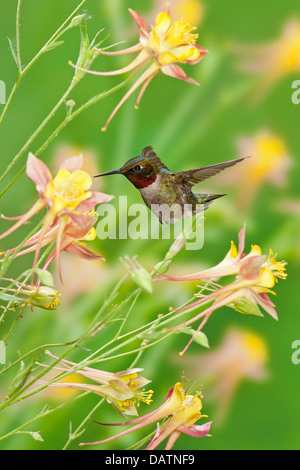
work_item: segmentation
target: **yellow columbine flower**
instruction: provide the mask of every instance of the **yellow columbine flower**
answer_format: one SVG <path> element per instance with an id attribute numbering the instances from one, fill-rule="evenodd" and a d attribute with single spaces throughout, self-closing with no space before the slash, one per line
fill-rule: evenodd
<path id="1" fill-rule="evenodd" d="M 59 381 L 50 385 L 55 387 L 80 390 L 87 391 L 91 391 L 95 394 L 105 398 L 107 402 L 111 404 L 120 414 L 137 415 L 137 408 L 143 402 L 149 405 L 152 401 L 153 390 L 145 391 L 144 386 L 151 381 L 138 374 L 142 369 L 137 368 L 115 373 L 108 372 L 88 367 L 84 367 L 76 371 L 76 373 L 94 382 L 95 383 L 85 383 L 78 381 L 72 383 Z M 54 369 L 65 371 L 71 371 L 79 365 L 63 358 L 60 362 L 63 367 L 54 367 Z M 45 353 L 56 360 L 59 359 L 48 351 Z M 38 364 L 45 367 L 47 367 L 43 364 Z"/>
<path id="2" fill-rule="evenodd" d="M 261 187 L 267 183 L 274 186 L 282 186 L 286 185 L 288 173 L 293 164 L 293 160 L 288 148 L 286 141 L 279 135 L 268 129 L 261 129 L 250 135 L 240 136 L 237 140 L 236 145 L 238 154 L 245 155 L 251 157 L 244 160 L 243 165 L 234 167 L 229 175 L 219 177 L 218 182 L 220 186 L 234 185 L 236 189 L 236 203 L 240 209 L 248 209 L 254 201 Z"/>
<path id="3" fill-rule="evenodd" d="M 243 253 L 245 245 L 245 235 L 246 225 L 239 233 L 239 245 L 238 250 L 233 241 L 231 247 L 224 260 L 212 268 L 189 275 L 177 276 L 169 276 L 161 274 L 154 279 L 159 280 L 185 281 L 198 280 L 213 280 L 228 276 L 235 275 L 235 280 L 223 287 L 215 284 L 211 284 L 210 289 L 211 293 L 205 295 L 201 292 L 199 295 L 200 299 L 177 310 L 189 310 L 211 300 L 213 305 L 189 320 L 168 330 L 183 328 L 200 319 L 204 318 L 197 329 L 197 332 L 201 330 L 210 316 L 215 310 L 227 305 L 244 314 L 262 316 L 259 306 L 275 319 L 278 319 L 274 305 L 266 294 L 270 293 L 275 294 L 272 290 L 278 278 L 286 279 L 286 261 L 277 261 L 271 249 L 268 256 L 263 255 L 261 248 L 257 245 L 252 245 L 250 252 L 247 255 Z M 188 344 L 180 354 L 183 355 L 195 337 L 193 335 Z"/>
<path id="4" fill-rule="evenodd" d="M 136 11 L 129 9 L 130 14 L 138 26 L 140 33 L 140 39 L 139 43 L 124 50 L 113 52 L 95 49 L 100 53 L 107 55 L 120 55 L 129 53 L 138 52 L 136 58 L 127 66 L 121 69 L 109 72 L 101 72 L 91 71 L 77 66 L 69 62 L 72 66 L 82 71 L 96 75 L 107 76 L 117 75 L 132 71 L 137 72 L 147 66 L 146 70 L 141 74 L 134 84 L 121 100 L 113 111 L 102 130 L 106 130 L 109 123 L 113 117 L 123 104 L 136 89 L 141 88 L 136 104 L 137 109 L 144 91 L 151 81 L 160 71 L 165 74 L 194 84 L 199 84 L 193 79 L 188 77 L 185 73 L 176 63 L 186 64 L 187 63 L 192 65 L 198 63 L 208 51 L 195 43 L 199 35 L 194 32 L 196 28 L 185 21 L 175 21 L 172 23 L 169 11 L 162 11 L 157 15 L 155 25 L 149 32 L 147 27 L 143 19 Z"/>
<path id="5" fill-rule="evenodd" d="M 270 248 L 270 251 L 267 259 L 263 266 L 264 266 L 273 273 L 274 276 L 277 283 L 278 279 L 276 278 L 286 279 L 287 275 L 285 267 L 287 263 L 284 261 L 276 261 L 277 253 L 274 255 L 272 250 Z"/>
<path id="6" fill-rule="evenodd" d="M 239 45 L 236 47 L 237 51 L 242 57 L 242 68 L 248 73 L 254 73 L 262 75 L 258 87 L 258 96 L 261 97 L 273 85 L 284 76 L 294 72 L 300 72 L 300 23 L 299 19 L 293 19 L 284 25 L 281 36 L 277 39 L 267 44 L 246 46 L 248 45 Z"/>
<path id="7" fill-rule="evenodd" d="M 63 248 L 89 259 L 104 259 L 98 255 L 94 257 L 89 250 L 79 250 L 74 244 L 76 240 L 86 237 L 94 236 L 95 232 L 89 232 L 97 219 L 90 215 L 95 206 L 101 203 L 110 201 L 112 197 L 103 193 L 91 190 L 92 180 L 89 174 L 81 169 L 83 162 L 82 156 L 71 157 L 65 160 L 54 178 L 46 164 L 29 152 L 26 168 L 26 174 L 35 184 L 40 197 L 28 212 L 21 216 L 14 218 L 18 221 L 9 229 L 0 236 L 0 240 L 9 235 L 25 223 L 34 215 L 42 209 L 47 208 L 47 212 L 41 230 L 24 243 L 24 247 L 30 247 L 23 250 L 17 256 L 35 250 L 33 269 L 34 271 L 41 248 L 56 239 L 56 247 L 55 251 L 46 262 L 46 266 L 56 257 L 58 261 L 58 268 L 60 277 L 59 255 Z M 18 247 L 8 251 L 11 253 L 15 252 Z"/>
<path id="8" fill-rule="evenodd" d="M 169 15 L 165 12 L 160 12 L 156 19 L 156 24 L 150 33 L 149 39 L 145 46 L 145 53 L 154 56 L 157 63 L 157 68 L 177 62 L 184 63 L 188 60 L 197 60 L 200 56 L 200 52 L 198 48 L 195 44 L 199 34 L 192 33 L 196 28 L 183 21 L 176 21 L 172 23 Z M 148 47 L 151 51 L 146 51 Z"/>
<path id="9" fill-rule="evenodd" d="M 91 188 L 92 182 L 90 175 L 84 171 L 80 170 L 76 170 L 72 172 L 66 169 L 60 169 L 54 179 L 49 182 L 44 192 L 44 197 L 52 201 L 52 213 L 57 214 L 65 209 L 73 211 L 84 201 L 91 197 L 91 192 L 88 190 Z"/>
<path id="10" fill-rule="evenodd" d="M 130 421 L 126 423 L 120 423 L 124 425 L 134 424 L 132 428 L 117 435 L 101 441 L 89 443 L 83 443 L 79 445 L 98 444 L 110 441 L 153 423 L 164 420 L 161 426 L 157 422 L 157 432 L 145 450 L 153 450 L 164 440 L 169 437 L 165 449 L 167 450 L 171 449 L 178 438 L 183 433 L 196 437 L 200 437 L 207 436 L 212 422 L 208 422 L 201 426 L 193 424 L 199 419 L 207 416 L 201 414 L 202 402 L 197 393 L 193 395 L 186 394 L 185 390 L 181 382 L 177 382 L 169 391 L 163 404 L 154 411 L 142 417 Z"/>

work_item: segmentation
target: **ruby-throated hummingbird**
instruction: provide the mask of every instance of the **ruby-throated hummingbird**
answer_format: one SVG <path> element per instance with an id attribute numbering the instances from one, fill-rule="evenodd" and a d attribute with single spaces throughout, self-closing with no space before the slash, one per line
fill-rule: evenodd
<path id="1" fill-rule="evenodd" d="M 150 146 L 143 148 L 140 156 L 136 156 L 128 161 L 119 169 L 106 172 L 95 176 L 97 177 L 115 174 L 122 174 L 139 190 L 145 203 L 157 216 L 161 223 L 173 223 L 182 218 L 205 209 L 210 205 L 212 201 L 226 195 L 224 194 L 197 194 L 192 192 L 192 187 L 196 184 L 205 180 L 225 169 L 241 162 L 245 158 L 241 158 L 234 160 L 187 171 L 175 172 L 171 172 L 161 161 Z"/>

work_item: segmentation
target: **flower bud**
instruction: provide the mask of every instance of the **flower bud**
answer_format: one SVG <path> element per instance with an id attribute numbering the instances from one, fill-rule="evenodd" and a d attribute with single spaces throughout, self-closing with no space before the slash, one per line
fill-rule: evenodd
<path id="1" fill-rule="evenodd" d="M 50 309 L 51 310 L 56 308 L 59 305 L 59 301 L 58 297 L 62 294 L 58 294 L 58 292 L 54 289 L 50 287 L 45 286 L 41 286 L 38 290 L 34 290 L 29 294 L 30 296 L 30 301 L 28 302 L 30 305 L 35 306 L 46 309 Z"/>
<path id="2" fill-rule="evenodd" d="M 152 278 L 149 272 L 139 263 L 134 259 L 130 259 L 127 255 L 125 258 L 126 258 L 127 264 L 124 260 L 123 262 L 128 270 L 132 278 L 136 284 L 144 290 L 151 294 L 152 294 L 153 290 L 153 287 Z"/>

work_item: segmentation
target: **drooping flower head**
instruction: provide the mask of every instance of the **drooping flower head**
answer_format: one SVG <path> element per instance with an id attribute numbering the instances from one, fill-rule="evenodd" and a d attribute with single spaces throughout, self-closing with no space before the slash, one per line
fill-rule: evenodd
<path id="1" fill-rule="evenodd" d="M 91 391 L 97 395 L 105 398 L 107 402 L 111 404 L 120 414 L 137 415 L 137 407 L 139 407 L 141 402 L 148 404 L 152 402 L 153 390 L 145 391 L 144 386 L 151 382 L 138 373 L 144 369 L 135 368 L 115 373 L 108 372 L 86 366 L 77 370 L 75 373 L 95 383 L 85 383 L 78 381 L 72 383 L 60 381 L 52 383 L 50 386 L 54 387 L 71 389 L 87 391 Z M 72 372 L 74 368 L 78 367 L 78 364 L 64 359 L 60 361 L 62 367 L 52 367 L 56 370 Z M 55 359 L 59 359 L 54 355 L 50 351 L 46 351 L 46 354 Z M 43 364 L 39 364 L 45 367 L 47 367 Z"/>
<path id="2" fill-rule="evenodd" d="M 287 277 L 285 261 L 277 261 L 277 260 L 271 249 L 268 256 L 262 254 L 261 248 L 257 245 L 252 245 L 250 252 L 247 254 L 244 253 L 245 241 L 245 233 L 246 227 L 245 225 L 239 234 L 239 245 L 238 250 L 233 241 L 231 244 L 231 248 L 223 260 L 218 264 L 212 268 L 189 275 L 179 276 L 169 276 L 162 274 L 155 278 L 157 280 L 162 279 L 166 280 L 177 281 L 208 280 L 208 284 L 212 281 L 229 276 L 235 276 L 235 279 L 224 287 L 213 284 L 208 295 L 200 294 L 200 300 L 195 301 L 177 310 L 188 310 L 200 306 L 206 302 L 213 301 L 212 305 L 191 319 L 184 322 L 170 329 L 174 329 L 183 328 L 200 319 L 204 318 L 197 329 L 197 332 L 201 330 L 212 313 L 216 310 L 224 306 L 229 306 L 244 314 L 262 316 L 259 307 L 261 307 L 271 316 L 277 321 L 278 317 L 273 303 L 267 294 L 275 294 L 272 290 L 279 278 L 284 279 Z M 185 349 L 180 354 L 182 355 L 193 340 L 192 338 Z"/>
<path id="3" fill-rule="evenodd" d="M 102 130 L 106 130 L 109 123 L 113 117 L 123 104 L 135 90 L 141 87 L 136 104 L 136 109 L 144 92 L 151 81 L 160 71 L 165 74 L 186 81 L 190 83 L 197 84 L 195 80 L 187 76 L 181 67 L 179 67 L 176 63 L 193 65 L 201 61 L 207 52 L 207 50 L 197 44 L 198 34 L 194 32 L 196 28 L 184 21 L 172 21 L 167 7 L 166 11 L 162 11 L 157 15 L 155 24 L 149 31 L 143 18 L 134 10 L 129 10 L 131 16 L 138 26 L 140 34 L 140 38 L 139 43 L 124 50 L 114 52 L 110 52 L 106 50 L 97 50 L 100 54 L 111 55 L 119 55 L 138 52 L 136 58 L 127 66 L 121 69 L 109 72 L 97 72 L 83 69 L 70 63 L 74 67 L 89 73 L 96 75 L 108 76 L 117 75 L 132 71 L 134 74 L 147 66 L 146 70 L 141 74 L 134 84 L 118 104 L 110 116 Z"/>
<path id="4" fill-rule="evenodd" d="M 51 241 L 56 240 L 56 255 L 59 260 L 59 254 L 62 249 L 71 248 L 71 239 L 79 239 L 85 237 L 92 228 L 96 219 L 89 214 L 97 204 L 110 201 L 112 197 L 102 193 L 91 190 L 92 181 L 90 175 L 86 172 L 81 170 L 82 162 L 82 156 L 68 158 L 61 166 L 56 176 L 53 178 L 46 164 L 30 153 L 28 157 L 26 169 L 27 176 L 34 182 L 40 197 L 28 212 L 19 217 L 11 218 L 17 220 L 14 225 L 0 236 L 1 239 L 9 235 L 25 223 L 34 215 L 42 209 L 47 208 L 47 212 L 41 230 L 27 241 L 23 246 L 32 246 L 35 250 L 35 256 L 33 266 L 35 268 L 41 248 Z M 62 243 L 65 242 L 68 235 L 67 244 L 62 248 Z M 28 249 L 25 253 L 33 250 Z M 16 251 L 13 248 L 11 252 Z"/>
<path id="5" fill-rule="evenodd" d="M 202 402 L 197 393 L 193 395 L 186 393 L 183 384 L 178 381 L 169 391 L 163 404 L 154 411 L 149 413 L 144 416 L 118 425 L 135 425 L 126 431 L 122 432 L 117 435 L 104 440 L 90 443 L 83 443 L 79 445 L 101 444 L 110 441 L 153 423 L 157 423 L 157 431 L 151 441 L 146 448 L 146 450 L 153 450 L 168 437 L 168 440 L 165 449 L 167 450 L 171 449 L 176 441 L 182 433 L 197 437 L 207 436 L 211 425 L 211 421 L 202 425 L 193 424 L 201 418 L 206 416 L 201 414 L 202 406 Z M 162 426 L 157 422 L 163 420 Z"/>

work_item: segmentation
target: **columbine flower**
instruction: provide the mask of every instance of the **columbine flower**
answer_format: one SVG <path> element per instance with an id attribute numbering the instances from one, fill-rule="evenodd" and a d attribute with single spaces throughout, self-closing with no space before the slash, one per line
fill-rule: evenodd
<path id="1" fill-rule="evenodd" d="M 35 268 L 39 254 L 41 248 L 55 237 L 56 241 L 56 253 L 58 258 L 65 233 L 71 222 L 84 232 L 81 237 L 76 236 L 72 238 L 80 238 L 86 235 L 91 228 L 90 224 L 91 220 L 89 213 L 97 204 L 110 201 L 111 197 L 103 193 L 89 190 L 92 184 L 91 176 L 80 169 L 82 165 L 82 156 L 68 158 L 61 166 L 56 176 L 53 178 L 47 166 L 40 160 L 30 153 L 28 157 L 26 171 L 28 177 L 36 184 L 36 188 L 39 193 L 40 197 L 30 210 L 22 216 L 13 218 L 12 219 L 18 220 L 14 225 L 0 236 L 1 239 L 9 235 L 26 222 L 34 215 L 42 209 L 47 207 L 47 213 L 41 230 L 30 239 L 23 246 L 34 245 L 35 249 L 35 256 L 33 266 Z"/>
<path id="2" fill-rule="evenodd" d="M 12 302 L 13 308 L 20 307 L 27 305 L 33 307 L 34 306 L 49 310 L 53 310 L 60 304 L 59 300 L 60 294 L 56 290 L 51 287 L 47 286 L 40 286 L 40 285 L 36 287 L 28 285 L 27 284 L 15 281 L 12 279 L 2 278 L 2 280 L 7 281 L 14 283 L 17 287 L 10 288 L 0 287 L 0 298 L 5 301 Z"/>
<path id="3" fill-rule="evenodd" d="M 109 76 L 122 74 L 132 70 L 135 73 L 141 70 L 144 66 L 149 65 L 146 69 L 139 77 L 134 84 L 118 104 L 110 116 L 102 130 L 106 130 L 109 123 L 116 113 L 133 92 L 141 86 L 141 89 L 136 102 L 136 108 L 138 108 L 139 103 L 144 92 L 151 81 L 160 71 L 165 74 L 186 81 L 190 83 L 197 84 L 197 82 L 191 78 L 187 77 L 186 73 L 175 63 L 182 63 L 195 64 L 202 60 L 207 51 L 196 43 L 199 34 L 194 33 L 195 28 L 183 21 L 176 21 L 172 23 L 170 16 L 167 12 L 162 11 L 157 15 L 155 26 L 149 31 L 143 19 L 136 11 L 129 9 L 130 14 L 138 26 L 140 33 L 140 39 L 139 43 L 127 49 L 115 52 L 100 50 L 96 52 L 107 55 L 118 55 L 136 52 L 139 52 L 136 58 L 127 66 L 119 70 L 108 72 L 97 72 L 81 68 L 70 63 L 74 67 L 85 72 L 96 75 Z"/>
<path id="4" fill-rule="evenodd" d="M 242 65 L 243 69 L 249 72 L 261 74 L 262 78 L 259 87 L 259 95 L 261 96 L 264 92 L 268 91 L 270 87 L 284 76 L 291 73 L 300 71 L 300 23 L 298 19 L 293 19 L 286 24 L 280 38 L 268 44 L 259 46 L 246 46 L 240 45 L 236 47 L 237 51 L 243 56 L 243 61 Z"/>
<path id="5" fill-rule="evenodd" d="M 50 384 L 50 386 L 63 388 L 78 389 L 76 390 L 90 391 L 105 398 L 107 402 L 111 404 L 120 414 L 137 415 L 137 411 L 136 407 L 139 407 L 141 401 L 150 404 L 152 400 L 153 390 L 145 391 L 146 389 L 138 390 L 151 382 L 137 373 L 144 369 L 137 368 L 115 373 L 108 372 L 88 367 L 84 367 L 75 373 L 95 382 L 92 384 L 79 382 L 73 383 L 68 382 L 64 383 L 62 381 Z M 64 359 L 60 361 L 62 367 L 53 367 L 54 369 L 62 371 L 73 371 L 73 369 L 78 367 L 78 364 Z M 47 350 L 46 354 L 55 359 L 59 359 Z M 38 364 L 43 366 L 43 364 Z"/>
<path id="6" fill-rule="evenodd" d="M 164 420 L 162 426 L 158 425 L 156 434 L 146 448 L 146 450 L 153 450 L 164 440 L 169 437 L 165 449 L 167 450 L 171 449 L 178 438 L 182 433 L 197 437 L 207 436 L 212 423 L 207 423 L 201 426 L 193 424 L 199 419 L 205 416 L 201 414 L 202 402 L 198 395 L 187 395 L 181 382 L 175 384 L 169 391 L 163 404 L 153 412 L 149 413 L 144 416 L 119 425 L 126 425 L 133 424 L 134 426 L 130 429 L 120 433 L 117 435 L 101 441 L 89 443 L 81 443 L 80 445 L 98 444 L 107 442 L 122 436 L 153 423 Z"/>
<path id="7" fill-rule="evenodd" d="M 47 270 L 52 261 L 56 258 L 58 274 L 61 281 L 63 284 L 60 263 L 60 253 L 63 251 L 67 251 L 87 260 L 104 260 L 103 256 L 92 251 L 86 247 L 86 241 L 93 241 L 96 237 L 96 231 L 93 226 L 98 218 L 90 214 L 86 214 L 86 226 L 82 227 L 76 224 L 71 218 L 65 227 L 59 243 L 48 257 L 43 266 L 42 270 Z M 15 257 L 23 256 L 25 254 L 36 251 L 40 240 L 41 230 L 26 241 L 22 246 L 23 249 L 16 254 Z M 59 220 L 51 226 L 44 236 L 41 243 L 41 249 L 57 239 L 59 228 Z M 7 251 L 12 254 L 21 247 L 17 246 Z M 39 280 L 36 284 L 39 285 Z"/>
<path id="8" fill-rule="evenodd" d="M 207 279 L 210 280 L 231 275 L 235 275 L 236 279 L 232 282 L 224 287 L 218 285 L 212 284 L 210 288 L 213 292 L 207 295 L 200 294 L 201 299 L 177 310 L 185 310 L 200 306 L 209 301 L 213 301 L 213 305 L 191 319 L 171 329 L 176 329 L 185 327 L 203 317 L 203 319 L 196 331 L 201 330 L 212 313 L 217 309 L 227 305 L 242 313 L 261 316 L 259 306 L 263 308 L 267 313 L 275 319 L 278 319 L 274 305 L 267 294 L 270 293 L 275 294 L 272 289 L 279 278 L 284 279 L 288 276 L 285 271 L 286 262 L 277 260 L 271 249 L 268 256 L 262 255 L 262 251 L 258 245 L 253 245 L 249 254 L 245 255 L 243 252 L 245 244 L 245 225 L 239 234 L 239 250 L 232 241 L 230 250 L 222 262 L 210 269 L 190 275 L 175 277 L 161 275 L 162 279 L 182 281 L 199 280 Z M 185 349 L 180 354 L 184 353 L 193 340 L 192 338 Z"/>
<path id="9" fill-rule="evenodd" d="M 244 208 L 250 205 L 261 186 L 266 182 L 275 186 L 282 186 L 286 183 L 288 170 L 290 169 L 292 163 L 292 159 L 288 151 L 285 141 L 275 134 L 268 130 L 261 130 L 251 136 L 245 136 L 238 139 L 237 143 L 238 149 L 238 153 L 251 156 L 251 158 L 246 159 L 243 165 L 238 168 L 233 169 L 229 176 L 220 176 L 218 182 L 220 185 L 234 184 L 238 191 L 236 199 L 238 204 Z"/>
<path id="10" fill-rule="evenodd" d="M 214 423 L 221 424 L 226 416 L 232 400 L 237 389 L 243 380 L 260 381 L 267 377 L 266 365 L 268 358 L 268 349 L 264 338 L 252 331 L 232 328 L 226 334 L 219 347 L 213 351 L 209 351 L 201 355 L 189 355 L 182 359 L 184 362 L 183 367 L 186 367 L 191 376 L 195 378 L 201 376 L 202 383 L 207 383 L 206 394 L 206 401 L 214 401 L 217 405 L 217 409 L 215 413 Z"/>

